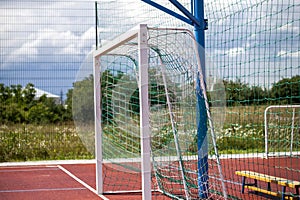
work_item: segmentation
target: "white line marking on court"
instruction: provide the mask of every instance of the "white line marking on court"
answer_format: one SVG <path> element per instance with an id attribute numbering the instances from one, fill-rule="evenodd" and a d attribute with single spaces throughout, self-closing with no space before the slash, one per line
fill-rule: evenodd
<path id="1" fill-rule="evenodd" d="M 77 177 L 69 171 L 63 167 L 59 165 L 58 166 L 59 170 L 60 169 L 68 175 L 79 183 L 83 185 L 84 187 L 88 189 L 92 192 L 96 194 L 98 196 L 104 200 L 110 200 L 103 195 L 99 195 L 96 190 L 86 183 Z"/>
<path id="2" fill-rule="evenodd" d="M 64 191 L 79 190 L 85 190 L 88 188 L 82 187 L 78 188 L 48 188 L 38 189 L 18 190 L 0 190 L 0 193 L 15 193 L 30 192 L 38 192 L 53 191 Z"/>
<path id="3" fill-rule="evenodd" d="M 34 161 L 16 162 L 8 162 L 0 163 L 0 167 L 17 167 L 22 166 L 33 167 L 37 166 L 46 165 L 46 167 L 52 167 L 54 164 L 56 168 L 56 165 L 69 164 L 94 164 L 97 162 L 93 159 L 91 160 L 58 160 L 40 161 Z"/>
<path id="4" fill-rule="evenodd" d="M 108 198 L 103 195 L 96 194 L 98 195 L 98 196 L 104 200 L 110 200 Z"/>
<path id="5" fill-rule="evenodd" d="M 57 166 L 54 167 L 56 168 L 43 168 L 27 169 L 16 169 L 12 168 L 10 169 L 0 170 L 0 173 L 4 173 L 3 172 L 5 173 L 14 172 L 29 172 L 40 171 L 44 171 L 57 170 L 61 170 L 57 168 Z"/>

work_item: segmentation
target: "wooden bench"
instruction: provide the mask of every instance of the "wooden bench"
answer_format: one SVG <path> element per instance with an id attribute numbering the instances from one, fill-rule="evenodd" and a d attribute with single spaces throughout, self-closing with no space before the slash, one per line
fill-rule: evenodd
<path id="1" fill-rule="evenodd" d="M 251 171 L 236 171 L 235 174 L 241 176 L 242 176 L 242 187 L 241 192 L 244 193 L 244 189 L 246 188 L 250 190 L 259 192 L 274 196 L 281 197 L 282 200 L 288 199 L 292 200 L 293 199 L 297 199 L 293 197 L 294 195 L 287 195 L 286 192 L 286 187 L 295 188 L 296 192 L 295 194 L 298 198 L 300 200 L 299 191 L 300 186 L 300 182 L 298 181 L 290 180 L 283 178 L 268 175 Z M 271 191 L 271 183 L 279 184 L 282 188 L 281 192 L 277 192 Z M 257 182 L 258 180 L 261 181 L 267 182 L 268 186 L 267 189 L 263 189 L 258 187 Z M 249 178 L 254 179 L 254 183 L 246 183 L 246 178 Z"/>

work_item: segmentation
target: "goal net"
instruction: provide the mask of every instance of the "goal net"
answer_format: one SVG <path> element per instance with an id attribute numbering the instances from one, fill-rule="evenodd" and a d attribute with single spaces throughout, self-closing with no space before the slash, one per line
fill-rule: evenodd
<path id="1" fill-rule="evenodd" d="M 140 192 L 145 196 L 152 191 L 158 191 L 175 199 L 196 199 L 200 197 L 220 199 L 227 194 L 223 182 L 222 171 L 216 148 L 214 132 L 208 106 L 205 88 L 199 65 L 198 48 L 192 35 L 187 29 L 166 29 L 150 28 L 140 25 L 140 27 L 125 33 L 100 48 L 94 53 L 95 65 L 95 86 L 96 118 L 98 186 L 99 193 Z M 206 122 L 203 127 L 198 127 L 197 123 L 199 115 L 207 115 L 209 119 L 208 133 L 202 144 L 197 146 L 198 138 L 198 129 L 206 129 Z M 204 104 L 204 112 L 197 108 L 200 101 L 197 97 L 200 90 L 203 94 Z"/>
<path id="2" fill-rule="evenodd" d="M 265 110 L 264 114 L 265 140 L 265 157 L 274 156 L 290 156 L 299 157 L 300 143 L 299 145 L 300 137 L 300 105 L 274 105 L 268 106 Z"/>

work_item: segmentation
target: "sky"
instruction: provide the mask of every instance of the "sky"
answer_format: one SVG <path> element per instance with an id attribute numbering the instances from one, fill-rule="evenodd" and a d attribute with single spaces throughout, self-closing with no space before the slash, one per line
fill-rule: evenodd
<path id="1" fill-rule="evenodd" d="M 57 95 L 63 94 L 64 98 L 67 92 L 80 75 L 92 73 L 91 53 L 95 48 L 95 1 L 84 0 L 62 1 L 55 0 L 45 1 L 37 0 L 11 1 L 5 0 L 0 2 L 0 46 L 1 50 L 0 59 L 0 82 L 7 85 L 20 84 L 24 86 L 28 83 L 32 83 L 38 88 Z M 227 79 L 240 79 L 247 84 L 258 85 L 268 88 L 275 82 L 282 78 L 300 74 L 299 59 L 300 53 L 299 49 L 300 33 L 300 0 L 286 1 L 256 0 L 250 2 L 246 0 L 205 0 L 205 16 L 209 21 L 209 26 L 206 32 L 206 53 L 214 67 L 208 69 L 207 75 L 213 75 L 217 74 L 221 77 Z M 156 27 L 165 26 L 179 26 L 194 30 L 192 27 L 170 17 L 138 0 L 100 0 L 98 6 L 99 43 L 102 44 L 140 23 L 146 23 Z M 175 11 L 177 10 L 166 1 L 162 1 L 164 5 Z M 179 1 L 186 6 L 190 1 Z"/>
<path id="2" fill-rule="evenodd" d="M 95 45 L 95 17 L 94 2 L 59 1 L 0 1 L 0 23 L 1 27 L 0 36 L 1 46 L 0 69 L 0 82 L 4 82 L 6 85 L 17 84 L 25 85 L 30 82 L 34 84 L 37 88 L 59 95 L 62 91 L 64 95 L 71 88 L 81 64 L 88 53 L 91 52 Z"/>

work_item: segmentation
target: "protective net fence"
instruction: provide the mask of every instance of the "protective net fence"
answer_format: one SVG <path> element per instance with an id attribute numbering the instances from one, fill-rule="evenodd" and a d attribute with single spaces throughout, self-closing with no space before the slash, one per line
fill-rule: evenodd
<path id="1" fill-rule="evenodd" d="M 206 15 L 209 20 L 209 29 L 206 33 L 206 51 L 217 66 L 220 73 L 224 79 L 227 105 L 224 126 L 218 132 L 218 143 L 219 151 L 222 157 L 223 165 L 225 179 L 231 183 L 226 186 L 230 194 L 241 199 L 248 198 L 240 193 L 238 185 L 243 178 L 235 176 L 234 171 L 241 171 L 245 170 L 263 173 L 263 178 L 269 175 L 299 181 L 299 151 L 298 147 L 299 139 L 295 139 L 294 133 L 299 132 L 299 108 L 291 106 L 299 103 L 299 83 L 300 79 L 299 72 L 299 1 L 254 1 L 250 3 L 245 1 L 233 1 L 229 2 L 217 1 L 206 2 Z M 268 185 L 260 180 L 257 186 L 268 191 Z M 272 184 L 269 189 L 276 192 L 281 191 L 280 186 Z M 252 189 L 244 192 L 250 194 L 251 198 L 263 198 L 263 197 L 251 194 Z M 297 196 L 295 189 L 288 189 L 292 196 Z M 269 158 L 265 157 L 265 153 L 269 153 Z"/>
<path id="2" fill-rule="evenodd" d="M 300 83 L 299 52 L 300 2 L 296 0 L 283 1 L 257 0 L 249 2 L 242 0 L 209 0 L 204 2 L 205 16 L 208 20 L 208 28 L 205 32 L 206 56 L 212 67 L 206 67 L 206 80 L 213 80 L 218 83 L 211 85 L 207 82 L 208 97 L 225 184 L 229 198 L 242 199 L 263 197 L 245 190 L 245 194 L 241 194 L 241 179 L 234 171 L 249 170 L 292 180 L 299 180 L 299 115 Z M 94 151 L 94 131 L 92 59 L 90 52 L 95 49 L 95 2 L 83 1 L 27 1 L 4 1 L 0 2 L 1 46 L 0 64 L 1 136 L 1 161 L 26 160 L 92 158 Z M 152 49 L 152 56 L 160 54 L 164 62 L 172 64 L 176 69 L 173 76 L 167 69 L 164 73 L 158 63 L 149 73 L 158 84 L 153 83 L 151 91 L 154 99 L 151 108 L 154 114 L 151 119 L 156 123 L 160 123 L 163 129 L 153 126 L 153 143 L 157 149 L 152 155 L 156 155 L 158 178 L 175 186 L 180 174 L 168 174 L 175 179 L 166 178 L 164 174 L 176 169 L 179 163 L 163 162 L 164 152 L 175 153 L 174 141 L 172 125 L 178 129 L 178 133 L 194 130 L 195 113 L 189 113 L 192 108 L 179 109 L 183 106 L 174 106 L 174 120 L 178 122 L 172 124 L 166 101 L 166 90 L 160 84 L 168 83 L 169 97 L 170 103 L 174 103 L 174 88 L 180 88 L 177 83 L 177 78 L 162 78 L 163 73 L 170 77 L 180 76 L 182 65 L 174 66 L 174 59 L 184 57 L 186 50 L 181 46 L 175 46 L 175 34 L 166 34 L 157 38 L 157 44 L 171 44 L 181 56 L 173 56 L 164 50 Z M 133 0 L 101 1 L 97 3 L 98 29 L 98 46 L 101 46 L 140 23 L 144 23 L 156 28 L 184 28 L 194 31 L 192 27 L 140 1 Z M 138 148 L 127 145 L 140 140 L 131 135 L 124 137 L 122 128 L 128 124 L 135 124 L 138 120 L 131 111 L 137 109 L 137 106 L 121 111 L 132 118 L 115 117 L 120 129 L 104 130 L 112 133 L 110 146 L 115 147 L 115 142 L 123 145 L 122 149 L 105 147 L 111 151 L 107 156 L 112 159 L 111 155 L 126 151 L 123 156 L 127 158 L 133 155 L 128 153 L 129 149 L 138 158 Z M 108 88 L 106 99 L 108 103 L 113 95 L 116 100 L 112 103 L 128 107 L 119 94 Z M 119 68 L 121 72 L 134 69 L 131 58 L 122 58 Z M 137 93 L 132 85 L 117 86 L 125 94 L 130 92 Z M 178 11 L 169 1 L 155 1 L 173 11 Z M 194 152 L 195 142 L 189 142 L 182 147 Z M 141 180 L 136 176 L 139 172 L 134 172 L 131 187 Z M 271 183 L 271 191 L 280 191 L 282 187 Z M 180 2 L 189 10 L 192 6 L 189 0 Z M 191 93 L 175 92 L 184 99 Z M 297 196 L 294 189 L 286 189 L 293 197 Z M 120 73 L 115 74 L 105 74 L 108 80 Z M 133 164 L 132 171 L 139 171 L 140 167 Z M 190 64 L 184 60 L 176 59 L 177 63 Z M 214 150 L 208 145 L 210 155 L 215 154 Z M 195 178 L 191 183 L 191 187 L 197 187 Z M 182 156 L 182 160 L 193 160 L 193 158 Z M 261 188 L 268 188 L 267 183 L 261 183 Z M 116 67 L 117 62 L 113 60 L 107 60 Z M 133 133 L 138 126 L 130 126 Z M 110 119 L 111 109 L 105 115 Z M 182 189 L 178 198 L 184 198 Z M 133 104 L 137 99 L 128 97 Z M 179 134 L 179 142 L 183 141 L 182 134 Z M 186 85 L 186 90 L 191 89 L 190 85 Z M 181 36 L 176 41 L 183 42 Z M 169 49 L 167 45 L 159 49 Z M 44 93 L 47 97 L 40 98 Z M 185 136 L 190 140 L 192 136 Z M 195 99 L 189 103 L 194 104 Z"/>

